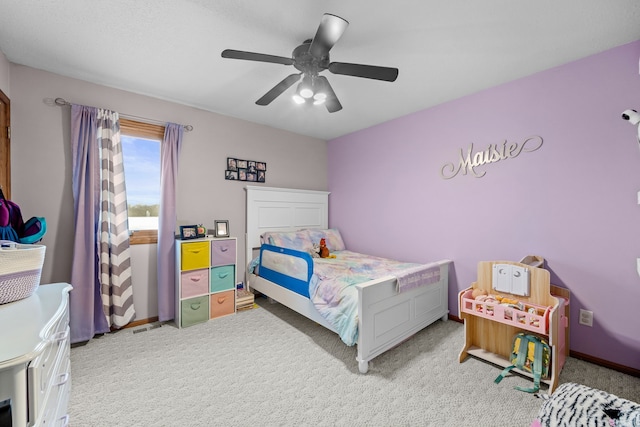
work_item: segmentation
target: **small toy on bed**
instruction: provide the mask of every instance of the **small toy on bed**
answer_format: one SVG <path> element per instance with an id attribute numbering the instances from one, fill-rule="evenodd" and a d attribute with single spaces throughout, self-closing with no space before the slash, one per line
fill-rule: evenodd
<path id="1" fill-rule="evenodd" d="M 312 257 L 312 258 L 316 258 L 320 257 L 320 245 L 315 243 L 313 245 L 313 249 L 309 251 Z"/>
<path id="2" fill-rule="evenodd" d="M 320 249 L 319 254 L 321 258 L 336 258 L 336 256 L 331 254 L 327 246 L 326 247 L 326 242 L 325 238 L 321 238 L 320 243 Z"/>

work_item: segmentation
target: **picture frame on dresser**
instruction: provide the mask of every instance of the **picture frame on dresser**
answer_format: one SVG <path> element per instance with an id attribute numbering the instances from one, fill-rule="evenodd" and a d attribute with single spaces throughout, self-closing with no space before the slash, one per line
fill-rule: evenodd
<path id="1" fill-rule="evenodd" d="M 214 220 L 214 236 L 217 237 L 228 237 L 230 236 L 229 231 L 229 221 L 227 220 Z"/>
<path id="2" fill-rule="evenodd" d="M 186 225 L 184 226 L 180 226 L 180 238 L 183 240 L 195 239 L 199 237 L 197 229 L 199 227 L 196 225 Z"/>

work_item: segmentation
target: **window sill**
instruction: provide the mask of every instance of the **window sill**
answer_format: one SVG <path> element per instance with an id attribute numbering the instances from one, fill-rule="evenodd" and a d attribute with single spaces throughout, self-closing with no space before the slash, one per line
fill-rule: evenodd
<path id="1" fill-rule="evenodd" d="M 157 244 L 158 238 L 158 234 L 157 230 L 139 230 L 137 231 L 133 231 L 130 236 L 130 245 L 151 244 Z"/>

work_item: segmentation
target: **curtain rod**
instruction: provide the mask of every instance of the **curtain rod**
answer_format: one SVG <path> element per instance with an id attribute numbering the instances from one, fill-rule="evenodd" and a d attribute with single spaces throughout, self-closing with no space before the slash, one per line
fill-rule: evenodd
<path id="1" fill-rule="evenodd" d="M 162 122 L 158 120 L 150 119 L 146 118 L 122 113 L 123 114 L 118 114 L 124 118 L 133 119 L 137 119 L 144 122 L 155 124 L 160 124 L 164 125 L 167 122 Z M 54 104 L 61 106 L 70 106 L 73 105 L 64 99 L 59 97 L 54 100 Z M 188 132 L 193 130 L 193 125 L 182 125 L 183 129 Z"/>

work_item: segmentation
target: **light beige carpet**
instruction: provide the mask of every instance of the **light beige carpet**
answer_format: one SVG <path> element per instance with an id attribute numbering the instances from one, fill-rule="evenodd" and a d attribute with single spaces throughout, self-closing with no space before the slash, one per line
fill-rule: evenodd
<path id="1" fill-rule="evenodd" d="M 518 376 L 508 376 L 499 385 L 492 382 L 501 370 L 483 361 L 470 358 L 458 364 L 458 355 L 463 343 L 463 327 L 460 323 L 438 321 L 399 346 L 374 359 L 367 374 L 358 373 L 355 347 L 346 347 L 338 336 L 283 306 L 258 299 L 261 307 L 184 329 L 167 324 L 155 329 L 130 329 L 96 338 L 86 345 L 72 348 L 72 392 L 69 406 L 72 426 L 385 426 L 529 426 L 543 402 L 532 395 L 514 390 L 515 385 L 530 386 L 532 380 Z M 601 389 L 636 402 L 640 401 L 640 379 L 569 357 L 561 376 L 561 382 L 577 382 Z"/>

